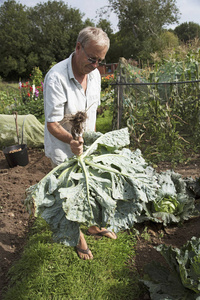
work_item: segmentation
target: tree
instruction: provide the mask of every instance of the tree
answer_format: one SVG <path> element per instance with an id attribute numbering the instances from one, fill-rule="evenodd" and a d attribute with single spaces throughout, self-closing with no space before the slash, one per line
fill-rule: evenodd
<path id="1" fill-rule="evenodd" d="M 116 48 L 116 36 L 113 32 L 110 21 L 109 21 L 106 19 L 100 18 L 96 26 L 102 28 L 107 34 L 110 40 L 110 47 L 106 56 L 106 61 L 109 63 L 118 61 L 118 59 L 120 55 L 116 55 L 120 53 L 118 51 L 119 49 L 119 43 Z"/>
<path id="2" fill-rule="evenodd" d="M 34 60 L 34 56 L 31 50 L 31 44 L 29 38 L 29 29 L 27 13 L 24 6 L 22 4 L 18 4 L 13 0 L 9 0 L 0 6 L 0 63 L 0 74 L 3 78 L 16 79 L 20 73 L 23 77 L 26 73 L 28 64 L 29 56 Z"/>
<path id="3" fill-rule="evenodd" d="M 113 30 L 112 30 L 110 21 L 106 20 L 108 19 L 103 19 L 101 17 L 96 26 L 100 28 L 102 28 L 102 30 L 106 32 L 109 38 L 111 38 L 112 33 L 113 35 Z"/>
<path id="4" fill-rule="evenodd" d="M 28 78 L 33 68 L 38 67 L 45 74 L 53 62 L 61 61 L 74 51 L 78 32 L 84 27 L 92 24 L 88 18 L 85 22 L 81 21 L 83 16 L 78 9 L 74 9 L 67 6 L 64 2 L 50 1 L 43 4 L 41 3 L 32 8 L 28 8 L 22 4 L 18 4 L 13 0 L 9 0 L 0 6 L 0 76 L 7 80 L 18 80 L 20 77 L 24 79 Z"/>
<path id="5" fill-rule="evenodd" d="M 181 24 L 174 29 L 174 33 L 177 35 L 180 40 L 186 43 L 187 42 L 196 38 L 200 38 L 200 25 L 196 23 L 192 22 L 186 22 Z"/>
<path id="6" fill-rule="evenodd" d="M 117 14 L 119 21 L 118 28 L 119 26 L 119 32 L 123 41 L 123 56 L 126 58 L 142 58 L 144 59 L 149 57 L 151 52 L 156 51 L 156 42 L 160 35 L 165 25 L 168 25 L 177 22 L 178 18 L 178 9 L 175 4 L 176 0 L 109 0 L 109 4 L 111 9 Z"/>
<path id="7" fill-rule="evenodd" d="M 163 30 L 160 35 L 159 39 L 157 41 L 158 44 L 157 47 L 159 50 L 159 52 L 165 51 L 166 49 L 173 48 L 177 48 L 179 45 L 179 40 L 177 36 L 172 32 L 167 30 Z"/>
<path id="8" fill-rule="evenodd" d="M 31 31 L 31 38 L 33 45 L 33 49 L 34 53 L 38 55 L 38 64 L 39 68 L 45 72 L 48 70 L 52 62 L 58 62 L 66 58 L 74 50 L 76 42 L 77 37 L 79 32 L 84 26 L 82 19 L 83 16 L 78 9 L 74 9 L 68 6 L 62 1 L 47 1 L 49 2 L 39 4 L 34 7 L 29 9 L 29 16 Z"/>
<path id="9" fill-rule="evenodd" d="M 89 26 L 95 27 L 94 21 L 93 23 L 88 17 L 84 22 L 84 27 L 88 27 Z"/>

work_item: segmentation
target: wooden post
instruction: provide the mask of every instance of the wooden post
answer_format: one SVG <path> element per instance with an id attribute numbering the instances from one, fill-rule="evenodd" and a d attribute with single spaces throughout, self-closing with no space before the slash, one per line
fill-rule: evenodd
<path id="1" fill-rule="evenodd" d="M 121 127 L 122 120 L 123 104 L 123 85 L 118 85 L 118 89 L 117 104 L 117 129 L 120 129 Z M 122 82 L 121 69 L 120 67 L 120 72 L 118 78 L 118 83 L 121 83 Z"/>

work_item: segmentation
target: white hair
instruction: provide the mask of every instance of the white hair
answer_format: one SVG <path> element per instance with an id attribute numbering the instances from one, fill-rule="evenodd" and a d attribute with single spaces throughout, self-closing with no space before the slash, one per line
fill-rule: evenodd
<path id="1" fill-rule="evenodd" d="M 79 34 L 77 40 L 77 42 L 80 42 L 83 47 L 88 43 L 92 41 L 93 41 L 99 46 L 105 47 L 106 46 L 109 50 L 110 44 L 110 40 L 107 35 L 101 28 L 91 27 L 87 27 L 83 29 L 82 29 Z"/>

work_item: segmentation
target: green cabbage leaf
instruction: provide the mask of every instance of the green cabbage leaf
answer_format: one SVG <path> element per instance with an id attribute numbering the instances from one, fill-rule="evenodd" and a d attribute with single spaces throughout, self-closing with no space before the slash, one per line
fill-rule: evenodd
<path id="1" fill-rule="evenodd" d="M 60 241 L 67 245 L 75 246 L 78 242 L 79 238 L 79 227 L 81 223 L 88 226 L 96 225 L 100 227 L 105 227 L 116 232 L 120 230 L 130 229 L 136 223 L 150 220 L 166 224 L 170 222 L 176 222 L 183 218 L 189 217 L 193 212 L 193 203 L 187 194 L 186 186 L 179 176 L 173 173 L 167 173 L 159 174 L 145 162 L 139 149 L 133 152 L 126 147 L 130 144 L 128 129 L 124 128 L 119 130 L 109 132 L 105 134 L 90 132 L 84 134 L 85 148 L 84 153 L 78 157 L 75 156 L 65 161 L 50 172 L 38 183 L 26 190 L 27 194 L 25 203 L 29 211 L 33 211 L 35 217 L 40 216 L 45 219 L 50 226 L 55 240 Z M 176 198 L 180 202 L 184 202 L 184 205 L 177 205 L 175 216 L 170 209 L 170 213 L 165 211 L 161 212 L 155 210 L 154 202 L 159 199 L 164 195 L 169 195 L 172 199 Z M 159 201 L 156 207 L 160 207 Z"/>
<path id="2" fill-rule="evenodd" d="M 200 300 L 200 238 L 192 237 L 190 241 L 189 241 L 179 249 L 180 248 L 174 248 L 170 246 L 162 245 L 154 248 L 162 254 L 170 268 L 164 266 L 159 263 L 153 262 L 149 264 L 145 267 L 146 278 L 141 281 L 149 288 L 151 299 L 154 300 L 163 300 L 167 299 L 174 300 L 182 300 L 186 299 L 195 300 Z"/>

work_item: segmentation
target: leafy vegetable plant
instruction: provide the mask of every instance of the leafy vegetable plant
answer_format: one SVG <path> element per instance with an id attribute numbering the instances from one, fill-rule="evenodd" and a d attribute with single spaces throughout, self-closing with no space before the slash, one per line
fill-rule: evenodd
<path id="1" fill-rule="evenodd" d="M 79 237 L 79 225 L 83 224 L 88 226 L 95 225 L 102 227 L 106 226 L 111 230 L 116 232 L 133 227 L 134 223 L 150 220 L 167 223 L 178 219 L 174 217 L 169 218 L 165 215 L 157 215 L 152 212 L 152 203 L 163 193 L 177 196 L 177 191 L 169 174 L 165 177 L 156 173 L 153 169 L 149 167 L 143 158 L 139 149 L 134 152 L 125 147 L 129 144 L 129 137 L 128 128 L 123 129 L 109 132 L 105 134 L 97 133 L 85 133 L 84 140 L 87 146 L 84 153 L 78 157 L 74 157 L 64 162 L 55 168 L 37 184 L 30 187 L 27 191 L 27 197 L 25 202 L 30 211 L 34 207 L 35 216 L 41 215 L 49 224 L 56 240 L 63 242 L 64 244 L 73 246 L 77 244 Z M 185 185 L 181 188 L 180 180 L 176 178 L 177 184 L 181 190 L 181 195 L 186 198 L 190 204 Z M 187 218 L 191 214 L 192 210 L 186 212 Z"/>
<path id="2" fill-rule="evenodd" d="M 81 156 L 71 158 L 55 168 L 37 184 L 31 187 L 27 191 L 26 205 L 31 209 L 33 203 L 36 216 L 41 215 L 50 225 L 56 240 L 59 240 L 68 245 L 76 245 L 79 238 L 79 224 L 93 225 L 96 224 L 101 227 L 108 225 L 115 231 L 128 228 L 133 225 L 142 209 L 142 202 L 153 201 L 158 185 L 154 179 L 143 172 L 146 164 L 139 151 L 133 153 L 128 149 L 118 150 L 129 144 L 129 136 L 127 128 L 103 134 L 99 133 L 91 133 L 85 134 L 84 139 L 89 145 L 86 150 Z"/>
<path id="3" fill-rule="evenodd" d="M 154 207 L 156 212 L 160 212 L 158 211 L 169 213 L 176 213 L 177 208 L 180 204 L 177 200 L 176 198 L 166 195 L 166 198 L 165 196 L 160 199 L 159 200 L 154 202 Z"/>
<path id="4" fill-rule="evenodd" d="M 195 196 L 191 193 L 191 189 L 188 182 L 187 178 L 183 179 L 181 175 L 170 170 L 168 170 L 159 174 L 152 169 L 151 171 L 156 177 L 158 183 L 160 187 L 157 192 L 157 196 L 152 203 L 147 203 L 146 208 L 146 215 L 148 215 L 150 220 L 157 222 L 162 222 L 164 226 L 170 223 L 177 223 L 188 219 L 192 216 L 200 214 L 199 213 L 195 206 Z M 190 184 L 194 180 L 190 178 Z"/>
<path id="5" fill-rule="evenodd" d="M 146 274 L 149 276 L 143 280 L 144 284 L 149 288 L 150 294 L 152 300 L 182 300 L 186 299 L 195 300 L 193 299 L 200 300 L 200 238 L 193 237 L 186 244 L 179 249 L 164 245 L 160 245 L 155 249 L 162 254 L 169 266 L 169 269 L 163 266 L 159 263 L 153 262 L 149 264 L 145 267 Z"/>

